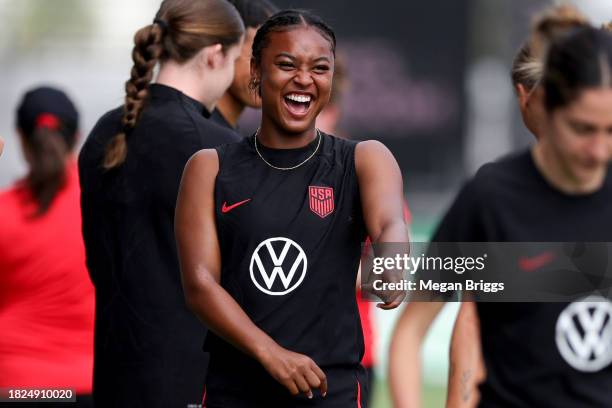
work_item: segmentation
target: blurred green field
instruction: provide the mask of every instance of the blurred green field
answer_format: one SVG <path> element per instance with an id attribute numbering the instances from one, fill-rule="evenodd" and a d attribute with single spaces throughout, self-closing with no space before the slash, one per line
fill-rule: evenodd
<path id="1" fill-rule="evenodd" d="M 446 387 L 435 386 L 431 385 L 424 385 L 422 392 L 423 404 L 423 408 L 440 408 L 445 406 L 446 394 Z M 374 394 L 370 408 L 393 408 L 392 402 L 387 382 L 383 380 L 376 380 L 374 387 Z"/>

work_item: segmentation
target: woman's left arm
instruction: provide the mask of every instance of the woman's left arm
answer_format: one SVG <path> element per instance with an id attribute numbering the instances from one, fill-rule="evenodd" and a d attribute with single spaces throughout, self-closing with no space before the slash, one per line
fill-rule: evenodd
<path id="1" fill-rule="evenodd" d="M 393 243 L 409 243 L 408 231 L 403 214 L 403 183 L 400 169 L 392 153 L 381 143 L 371 140 L 358 143 L 355 152 L 355 164 L 359 187 L 364 219 L 367 231 L 372 243 L 377 244 L 388 242 Z M 397 307 L 404 298 L 405 292 L 397 292 L 380 307 L 384 309 L 391 309 Z"/>

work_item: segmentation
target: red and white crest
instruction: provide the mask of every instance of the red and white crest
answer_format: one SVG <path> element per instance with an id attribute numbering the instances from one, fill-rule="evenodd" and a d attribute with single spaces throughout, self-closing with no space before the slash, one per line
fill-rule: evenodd
<path id="1" fill-rule="evenodd" d="M 334 199 L 333 188 L 329 187 L 313 186 L 309 186 L 309 204 L 310 208 L 314 213 L 323 218 L 330 214 L 334 211 Z"/>

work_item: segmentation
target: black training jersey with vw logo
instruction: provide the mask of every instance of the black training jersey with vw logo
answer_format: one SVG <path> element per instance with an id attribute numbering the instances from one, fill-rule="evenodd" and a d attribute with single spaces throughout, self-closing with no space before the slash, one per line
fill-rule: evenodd
<path id="1" fill-rule="evenodd" d="M 316 154 L 301 167 L 285 171 L 272 168 L 259 157 L 254 147 L 254 138 L 250 137 L 241 142 L 217 148 L 220 165 L 215 187 L 215 213 L 222 258 L 221 284 L 245 311 L 255 324 L 286 349 L 310 356 L 332 379 L 327 402 L 344 395 L 355 400 L 363 347 L 362 333 L 355 297 L 355 285 L 360 256 L 360 246 L 366 237 L 354 161 L 356 143 L 321 134 L 320 144 Z M 256 395 L 262 395 L 262 389 L 285 396 L 289 395 L 255 362 L 211 333 L 206 346 L 212 352 L 207 394 L 213 399 L 234 387 L 257 383 Z M 259 151 L 268 162 L 277 167 L 290 167 L 302 162 L 314 152 L 320 140 L 316 139 L 307 146 L 296 149 L 270 149 L 258 144 Z M 341 407 L 343 403 L 339 398 L 336 402 Z"/>
<path id="2" fill-rule="evenodd" d="M 612 408 L 612 302 L 596 295 L 570 303 L 478 303 L 483 356 L 486 368 L 486 378 L 480 386 L 480 407 L 593 407 Z M 612 259 L 607 259 L 607 246 L 597 243 L 612 242 L 612 167 L 608 167 L 608 175 L 602 187 L 596 192 L 580 195 L 567 195 L 552 187 L 539 172 L 529 151 L 523 151 L 482 167 L 471 181 L 465 185 L 441 223 L 433 241 L 442 242 L 549 242 L 586 243 L 572 245 L 575 254 L 571 258 L 578 272 L 585 275 L 604 276 L 604 272 L 592 268 L 607 268 Z M 587 260 L 597 256 L 597 263 L 579 261 L 582 253 Z M 536 274 L 540 271 L 537 267 L 532 270 L 521 272 Z"/>

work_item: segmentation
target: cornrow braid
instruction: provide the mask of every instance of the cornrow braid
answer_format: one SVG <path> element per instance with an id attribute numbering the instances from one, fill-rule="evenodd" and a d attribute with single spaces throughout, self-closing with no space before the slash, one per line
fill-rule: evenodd
<path id="1" fill-rule="evenodd" d="M 163 52 L 162 39 L 165 30 L 159 24 L 155 23 L 144 27 L 137 31 L 134 37 L 135 45 L 132 52 L 133 65 L 130 78 L 125 84 L 126 93 L 122 121 L 123 130 L 115 136 L 107 148 L 103 164 L 104 168 L 108 170 L 120 165 L 125 161 L 127 154 L 127 134 L 136 126 L 148 96 L 148 87 L 153 78 L 154 69 Z"/>
<path id="2" fill-rule="evenodd" d="M 252 47 L 252 58 L 256 66 L 261 66 L 262 51 L 269 45 L 269 33 L 292 29 L 292 27 L 303 26 L 313 27 L 318 30 L 321 35 L 329 41 L 332 53 L 335 58 L 336 42 L 334 30 L 319 17 L 305 10 L 290 9 L 281 11 L 273 15 L 261 25 L 255 36 Z M 261 96 L 260 82 L 254 75 L 249 82 L 249 90 Z"/>
<path id="3" fill-rule="evenodd" d="M 310 26 L 316 28 L 329 42 L 332 53 L 335 57 L 336 41 L 335 33 L 332 28 L 328 25 L 319 17 L 305 10 L 290 9 L 278 12 L 265 21 L 258 30 L 255 36 L 252 48 L 252 55 L 257 67 L 261 62 L 262 50 L 268 46 L 268 37 L 271 32 L 286 30 L 296 26 Z"/>

